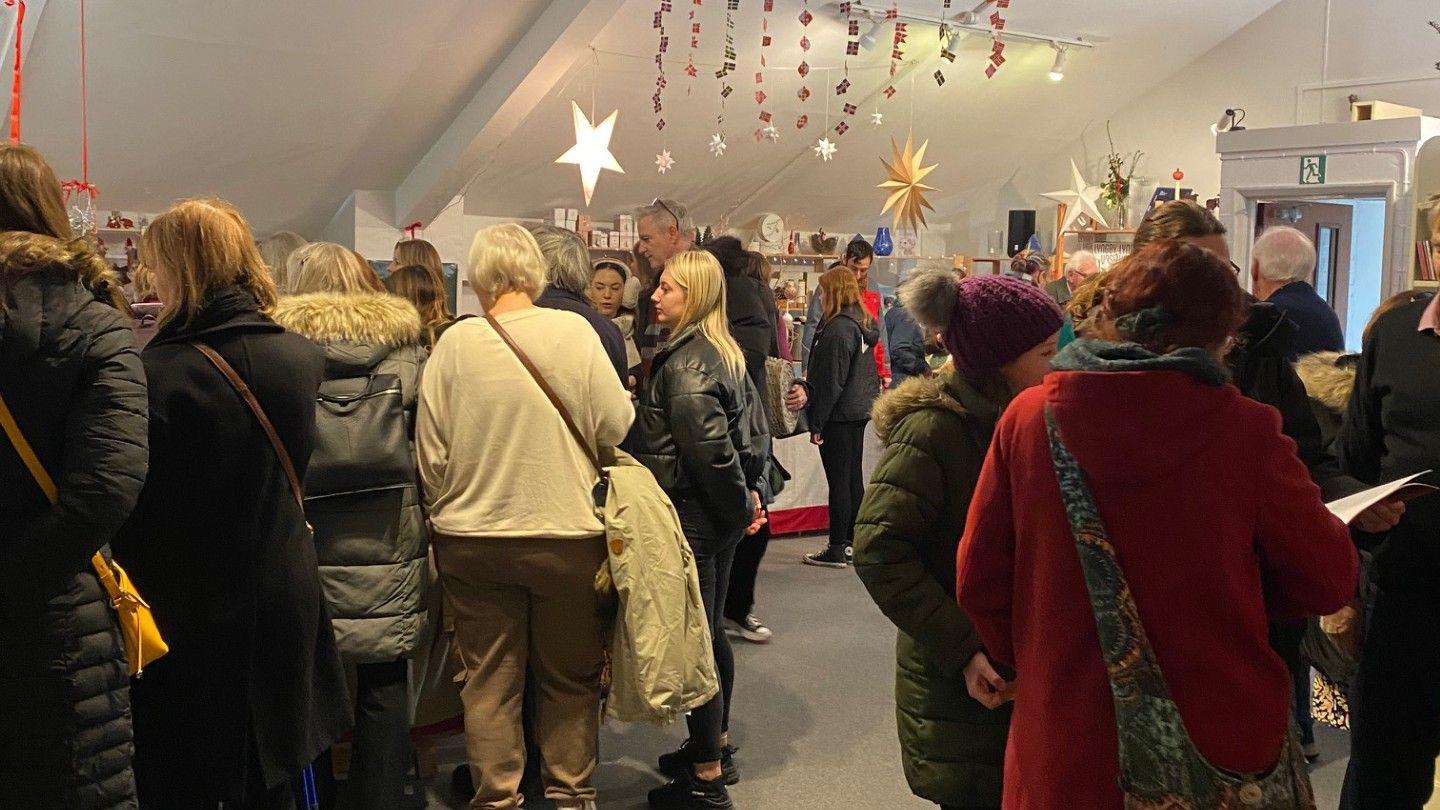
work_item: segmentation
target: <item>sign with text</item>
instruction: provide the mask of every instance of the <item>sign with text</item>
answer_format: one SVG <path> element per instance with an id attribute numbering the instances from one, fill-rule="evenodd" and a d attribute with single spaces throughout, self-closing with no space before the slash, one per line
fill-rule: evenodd
<path id="1" fill-rule="evenodd" d="M 1309 155 L 1300 157 L 1300 185 L 1324 185 L 1326 181 L 1326 167 L 1327 157 L 1323 155 Z"/>

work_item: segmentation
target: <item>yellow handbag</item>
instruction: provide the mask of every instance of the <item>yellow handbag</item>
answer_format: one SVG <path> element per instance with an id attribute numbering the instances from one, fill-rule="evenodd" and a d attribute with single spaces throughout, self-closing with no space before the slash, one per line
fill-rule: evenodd
<path id="1" fill-rule="evenodd" d="M 109 596 L 110 603 L 117 613 L 130 673 L 138 678 L 142 674 L 144 667 L 167 653 L 168 648 L 155 622 L 150 607 L 140 595 L 121 566 L 112 560 L 107 560 L 100 552 L 96 552 L 91 561 L 98 579 Z M 25 438 L 4 399 L 0 396 L 0 426 L 41 489 L 52 504 L 58 503 L 58 489 L 29 443 Z"/>

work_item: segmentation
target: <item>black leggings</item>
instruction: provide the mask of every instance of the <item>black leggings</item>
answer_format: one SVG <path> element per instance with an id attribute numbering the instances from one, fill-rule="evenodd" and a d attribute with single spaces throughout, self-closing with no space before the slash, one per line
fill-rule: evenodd
<path id="1" fill-rule="evenodd" d="M 759 567 L 768 547 L 771 535 L 768 521 L 755 534 L 742 539 L 735 551 L 724 608 L 724 617 L 741 623 L 752 610 L 755 602 L 755 587 Z"/>
<path id="2" fill-rule="evenodd" d="M 823 467 L 826 475 L 829 494 L 829 542 L 831 546 L 852 546 L 855 519 L 864 493 L 865 482 L 862 469 L 865 431 L 868 421 L 830 421 L 824 425 L 821 434 L 823 442 L 819 448 Z"/>
<path id="3" fill-rule="evenodd" d="M 723 629 L 723 613 L 732 565 L 740 537 L 714 539 L 717 532 L 699 504 L 687 499 L 679 499 L 676 504 L 682 527 L 695 557 L 701 594 L 712 635 L 713 650 L 721 691 L 713 698 L 686 716 L 693 762 L 718 761 L 721 757 L 721 739 L 728 729 L 734 682 L 734 660 L 729 640 Z"/>

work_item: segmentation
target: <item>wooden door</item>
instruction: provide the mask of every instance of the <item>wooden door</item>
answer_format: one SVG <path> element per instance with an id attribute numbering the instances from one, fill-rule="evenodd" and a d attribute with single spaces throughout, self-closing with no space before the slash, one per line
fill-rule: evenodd
<path id="1" fill-rule="evenodd" d="M 1267 228 L 1273 226 L 1287 226 L 1295 228 L 1308 236 L 1316 246 L 1317 262 L 1310 280 L 1319 295 L 1335 310 L 1343 327 L 1346 322 L 1350 269 L 1350 248 L 1352 236 L 1353 208 L 1346 205 L 1301 201 L 1274 201 L 1259 204 L 1258 209 L 1256 238 Z"/>

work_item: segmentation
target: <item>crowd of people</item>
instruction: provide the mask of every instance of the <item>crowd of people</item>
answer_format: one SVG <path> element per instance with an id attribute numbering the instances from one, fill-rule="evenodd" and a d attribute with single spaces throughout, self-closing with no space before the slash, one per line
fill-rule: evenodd
<path id="1" fill-rule="evenodd" d="M 155 218 L 141 240 L 136 278 L 129 288 L 70 226 L 53 171 L 32 147 L 0 145 L 0 398 L 8 442 L 0 451 L 0 779 L 7 801 L 26 808 L 401 808 L 422 712 L 463 716 L 468 764 L 456 777 L 477 810 L 519 807 L 536 790 L 561 809 L 593 807 L 612 608 L 596 581 L 613 551 L 597 501 L 604 457 L 633 455 L 669 499 L 693 568 L 716 688 L 685 715 L 689 739 L 659 760 L 651 808 L 724 810 L 742 773 L 730 721 L 739 706 L 730 636 L 765 644 L 774 634 L 755 614 L 757 573 L 770 539 L 768 510 L 789 476 L 772 451 L 776 439 L 809 435 L 829 485 L 829 540 L 806 564 L 854 571 L 897 632 L 895 698 L 902 768 L 914 794 L 944 808 L 1311 807 L 1312 716 L 1352 729 L 1344 808 L 1417 808 L 1429 797 L 1440 743 L 1440 622 L 1428 587 L 1440 571 L 1440 503 L 1380 501 L 1346 527 L 1323 502 L 1435 466 L 1440 450 L 1431 367 L 1440 361 L 1440 303 L 1412 293 L 1386 302 L 1367 328 L 1361 355 L 1346 355 L 1338 319 L 1308 281 L 1315 249 L 1300 231 L 1276 227 L 1258 237 L 1249 269 L 1232 264 L 1224 227 L 1194 203 L 1170 202 L 1146 214 L 1131 254 L 1109 270 L 1080 252 L 1053 283 L 927 267 L 911 272 L 886 312 L 867 279 L 874 252 L 853 241 L 811 294 L 797 378 L 769 263 L 729 236 L 700 245 L 685 206 L 665 198 L 637 210 L 634 255 L 593 263 L 576 233 L 548 226 L 493 225 L 475 233 L 465 265 L 484 316 L 453 315 L 439 252 L 421 239 L 398 242 L 385 278 L 352 249 L 283 233 L 257 243 L 241 211 L 218 199 L 184 200 Z M 128 570 L 170 649 L 134 679 L 117 616 L 90 560 L 97 552 Z M 872 429 L 884 450 L 868 483 L 861 472 L 866 435 Z"/>

